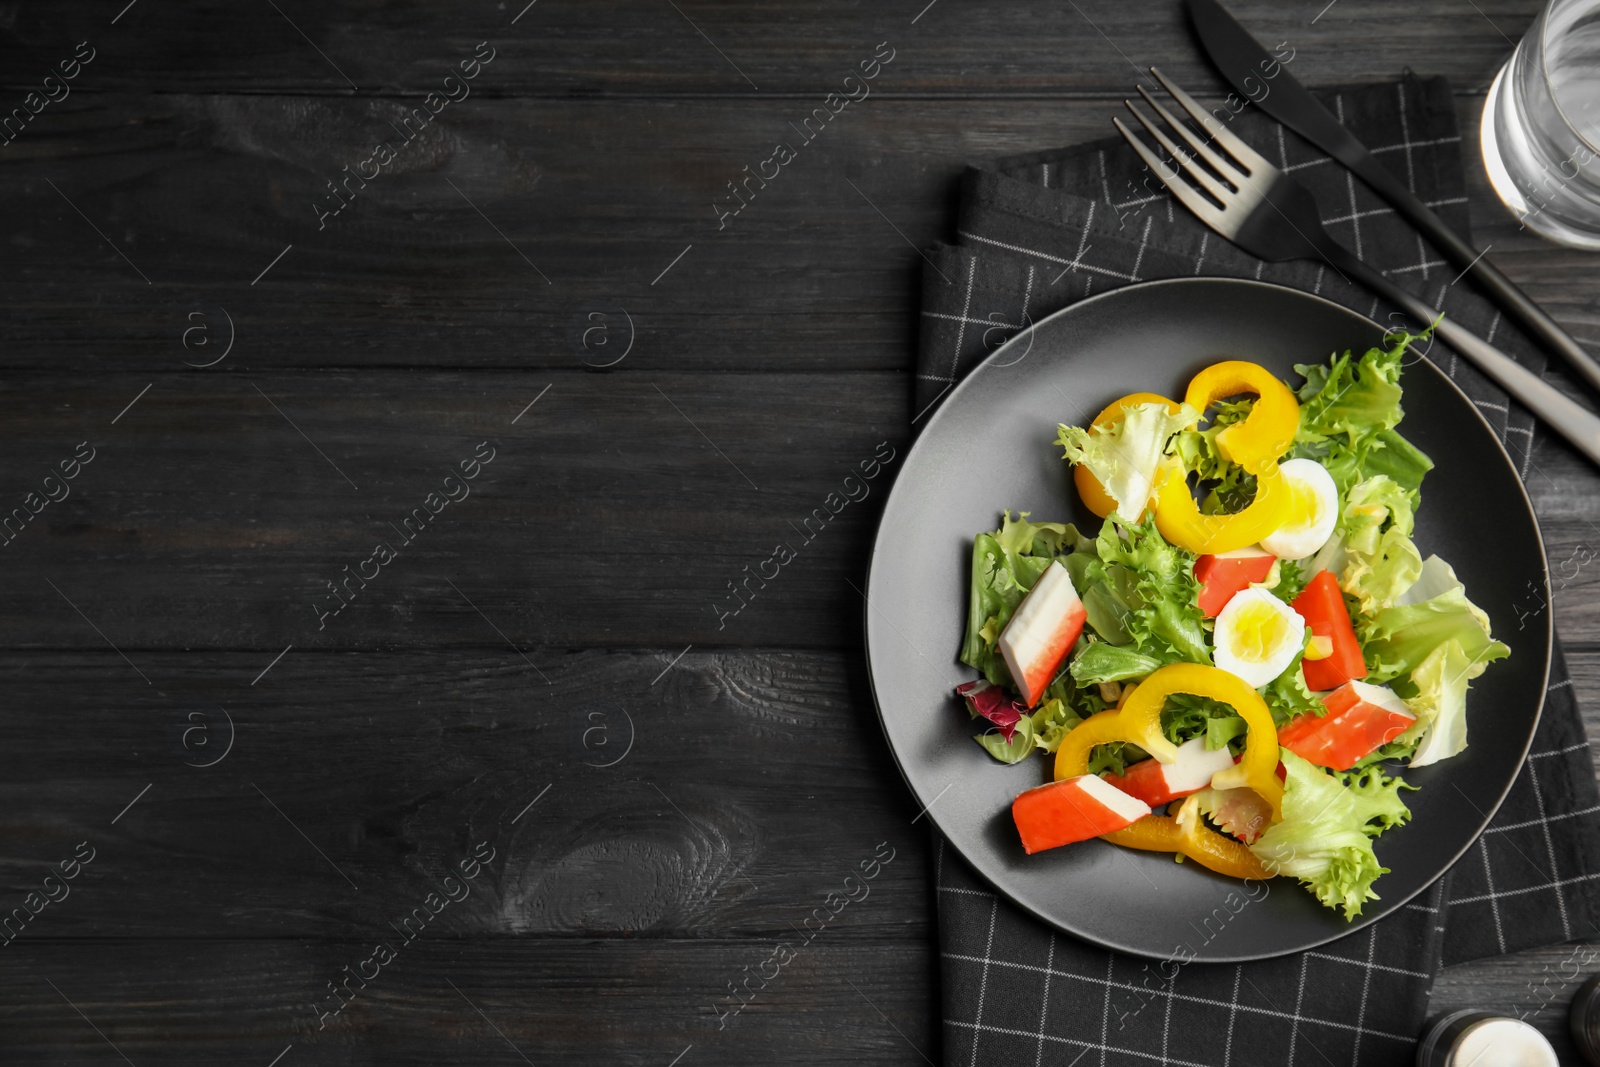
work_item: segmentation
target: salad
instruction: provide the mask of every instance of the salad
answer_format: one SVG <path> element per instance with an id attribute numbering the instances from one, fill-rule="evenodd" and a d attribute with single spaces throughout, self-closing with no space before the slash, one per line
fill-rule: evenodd
<path id="1" fill-rule="evenodd" d="M 1037 752 L 1052 759 L 1053 781 L 1018 794 L 1011 811 L 1027 854 L 1097 838 L 1130 848 L 1168 853 L 1240 879 L 1292 876 L 1348 920 L 1358 916 L 1382 873 L 1372 842 L 1410 817 L 1399 772 L 1453 757 L 1467 745 L 1466 691 L 1489 664 L 1510 654 L 1445 560 L 1421 553 L 1412 538 L 1423 478 L 1434 464 L 1401 435 L 1401 359 L 1412 336 L 1393 345 L 1295 368 L 1303 380 L 1296 389 L 1253 362 L 1223 361 L 1196 374 L 1181 401 L 1138 392 L 1112 403 L 1088 427 L 1061 426 L 1058 440 L 1084 506 L 1104 520 L 1096 531 L 1004 513 L 999 528 L 974 538 L 967 626 L 960 659 L 982 675 L 957 689 L 972 717 L 985 721 L 975 741 L 1002 763 L 1020 764 Z"/>

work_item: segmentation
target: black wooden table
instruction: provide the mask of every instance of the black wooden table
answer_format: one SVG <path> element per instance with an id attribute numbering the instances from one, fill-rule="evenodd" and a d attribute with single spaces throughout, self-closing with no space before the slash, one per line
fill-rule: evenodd
<path id="1" fill-rule="evenodd" d="M 0 7 L 0 188 L 4 203 L 0 671 L 8 697 L 0 737 L 0 1062 L 77 1064 L 800 1063 L 922 1062 L 940 1059 L 927 838 L 875 725 L 862 658 L 860 585 L 875 517 L 895 464 L 764 583 L 745 582 L 860 463 L 907 448 L 921 243 L 950 235 L 954 183 L 966 160 L 1100 137 L 1144 63 L 1213 94 L 1219 88 L 1171 2 L 541 0 L 467 4 L 63 0 Z M 1294 44 L 1297 74 L 1313 86 L 1389 78 L 1406 68 L 1451 76 L 1470 133 L 1489 80 L 1538 7 L 1533 0 L 1252 0 L 1232 5 L 1264 41 Z M 1560 445 L 1543 446 L 1530 483 L 1556 573 L 1554 609 L 1585 706 L 1600 715 L 1596 475 Z M 1578 335 L 1600 345 L 1593 260 L 1526 236 L 1494 203 L 1472 158 L 1477 242 Z M 1552 1033 L 1589 951 L 1560 947 L 1447 971 L 1436 1004 L 1531 1012 Z M 846 75 L 877 57 L 872 89 L 764 185 L 742 183 Z M 833 917 L 737 1017 L 729 989 L 771 962 L 819 907 Z M 838 907 L 844 875 L 874 863 L 870 894 Z"/>

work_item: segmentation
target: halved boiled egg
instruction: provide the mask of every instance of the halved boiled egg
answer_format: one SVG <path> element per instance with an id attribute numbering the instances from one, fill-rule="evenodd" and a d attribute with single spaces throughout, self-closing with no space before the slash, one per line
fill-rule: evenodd
<path id="1" fill-rule="evenodd" d="M 1337 488 L 1332 477 L 1323 465 L 1312 459 L 1297 458 L 1281 462 L 1279 470 L 1288 484 L 1292 504 L 1287 518 L 1280 528 L 1260 541 L 1260 547 L 1282 559 L 1299 559 L 1312 555 L 1322 548 L 1332 534 L 1339 517 L 1339 501 Z"/>
<path id="2" fill-rule="evenodd" d="M 1213 636 L 1215 666 L 1240 678 L 1253 688 L 1265 686 L 1287 669 L 1303 646 L 1306 629 L 1304 618 L 1289 605 L 1266 589 L 1247 588 L 1235 594 L 1217 617 Z"/>

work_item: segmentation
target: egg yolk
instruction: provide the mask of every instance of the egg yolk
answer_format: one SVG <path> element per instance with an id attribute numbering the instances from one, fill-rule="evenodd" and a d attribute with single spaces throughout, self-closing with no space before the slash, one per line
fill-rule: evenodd
<path id="1" fill-rule="evenodd" d="M 1305 481 L 1290 479 L 1292 505 L 1289 521 L 1284 524 L 1299 529 L 1312 529 L 1322 520 L 1325 509 L 1322 498 L 1311 484 Z"/>
<path id="2" fill-rule="evenodd" d="M 1291 640 L 1290 620 L 1270 605 L 1259 601 L 1251 601 L 1242 605 L 1230 621 L 1229 647 L 1232 652 L 1242 660 L 1259 663 L 1268 660 L 1275 651 L 1282 648 L 1286 640 Z"/>

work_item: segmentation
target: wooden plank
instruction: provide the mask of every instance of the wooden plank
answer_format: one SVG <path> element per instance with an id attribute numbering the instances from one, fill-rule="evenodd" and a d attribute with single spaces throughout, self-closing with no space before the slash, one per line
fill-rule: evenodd
<path id="1" fill-rule="evenodd" d="M 0 807 L 7 811 L 7 862 L 0 866 L 0 917 L 25 906 L 40 912 L 23 930 L 0 928 L 17 946 L 42 939 L 130 937 L 346 938 L 387 935 L 433 892 L 460 892 L 445 881 L 479 852 L 494 852 L 468 895 L 430 925 L 430 934 L 572 937 L 787 937 L 834 893 L 854 895 L 851 928 L 880 937 L 927 938 L 931 913 L 927 829 L 882 740 L 859 657 L 840 653 L 536 653 L 532 666 L 505 646 L 490 650 L 366 655 L 290 653 L 253 685 L 270 656 L 139 653 L 135 661 L 153 686 L 114 654 L 13 654 L 0 659 L 12 709 L 0 730 Z M 92 855 L 58 904 L 26 900 L 84 841 Z"/>
<path id="2" fill-rule="evenodd" d="M 851 923 L 876 937 L 921 940 L 933 931 L 926 829 L 878 730 L 862 663 L 854 653 L 541 653 L 534 668 L 504 649 L 417 653 L 307 654 L 294 650 L 253 686 L 265 656 L 139 653 L 149 687 L 115 654 L 11 653 L 0 659 L 0 679 L 16 708 L 0 733 L 0 805 L 7 811 L 8 863 L 0 866 L 0 915 L 8 914 L 85 840 L 96 854 L 60 904 L 46 905 L 15 941 L 172 935 L 174 914 L 184 916 L 181 937 L 308 937 L 379 936 L 401 921 L 484 841 L 497 855 L 471 894 L 433 926 L 454 936 L 783 938 L 832 892 L 860 893 L 843 880 L 864 867 L 878 872 Z M 1600 735 L 1600 648 L 1585 646 L 1572 653 L 1575 684 L 1591 730 Z"/>
<path id="3" fill-rule="evenodd" d="M 0 598 L 0 641 L 12 648 L 247 648 L 268 659 L 288 644 L 314 649 L 481 645 L 498 637 L 474 606 L 521 648 L 721 646 L 859 648 L 862 581 L 880 503 L 906 451 L 910 401 L 905 374 L 596 375 L 579 372 L 384 372 L 207 376 L 196 373 L 75 379 L 13 374 L 0 408 L 13 444 L 0 487 L 13 575 Z M 1529 478 L 1557 585 L 1554 602 L 1558 627 L 1571 641 L 1600 640 L 1600 513 L 1594 473 L 1560 445 L 1537 450 Z M 430 517 L 429 496 L 487 440 L 496 457 L 464 490 L 471 495 Z M 87 441 L 95 456 L 72 482 L 43 481 Z M 1542 609 L 1532 591 L 1526 604 L 1495 609 L 1532 618 Z M 398 555 L 384 567 L 374 557 L 380 542 Z M 772 562 L 781 543 L 796 555 L 780 568 Z M 44 503 L 44 492 L 71 492 L 60 503 Z M 975 532 L 996 516 L 973 513 Z"/>
<path id="4" fill-rule="evenodd" d="M 366 940 L 121 941 L 101 943 L 14 946 L 0 961 L 0 1018 L 9 1055 L 21 1061 L 90 1067 L 122 1062 L 207 1065 L 227 1061 L 266 1067 L 292 1045 L 277 1067 L 306 1063 L 424 1065 L 455 1063 L 507 1065 L 584 1062 L 657 1067 L 721 1064 L 922 1065 L 937 1057 L 938 1024 L 931 990 L 932 952 L 926 943 L 882 943 L 849 928 L 850 912 L 803 948 L 789 938 L 795 956 L 762 988 L 761 965 L 773 956 L 774 942 L 536 942 L 518 939 L 462 939 L 426 934 L 400 946 L 364 988 L 352 979 L 354 998 L 339 1015 L 320 1015 L 337 1003 L 326 984 L 361 969 L 373 976 L 373 944 Z M 733 1015 L 727 985 L 752 975 L 748 1007 Z"/>
<path id="5" fill-rule="evenodd" d="M 100 52 L 69 84 L 81 92 L 283 91 L 328 94 L 403 92 L 419 96 L 437 86 L 486 39 L 496 56 L 477 78 L 476 90 L 487 95 L 821 94 L 835 87 L 885 40 L 897 53 L 885 87 L 917 93 L 1058 95 L 1125 88 L 1137 65 L 1158 61 L 1177 78 L 1197 83 L 1207 71 L 1178 4 L 968 5 L 912 0 L 864 8 L 844 0 L 795 7 L 713 0 L 641 7 L 623 0 L 515 0 L 471 13 L 421 3 L 282 4 L 241 7 L 215 0 L 174 8 L 148 3 L 106 5 L 74 0 L 19 12 L 2 41 L 0 60 L 17 104 L 86 39 Z M 1261 0 L 1228 6 L 1264 42 L 1292 41 L 1305 78 L 1316 83 L 1375 80 L 1417 63 L 1419 42 L 1427 42 L 1426 62 L 1466 84 L 1485 85 L 1540 7 L 1536 0 L 1485 1 L 1476 15 L 1440 0 L 1397 7 L 1382 0 L 1347 0 L 1320 12 Z"/>
<path id="6" fill-rule="evenodd" d="M 0 634 L 25 647 L 248 648 L 267 658 L 288 644 L 317 649 L 498 643 L 497 631 L 523 647 L 856 644 L 864 559 L 883 491 L 905 446 L 909 401 L 905 375 L 594 375 L 571 371 L 528 374 L 383 372 L 209 378 L 197 374 L 73 380 L 13 377 L 0 409 L 16 442 L 1 481 L 13 578 L 0 598 Z M 44 481 L 88 439 L 75 481 Z M 781 541 L 796 554 L 775 573 L 759 574 Z M 475 481 L 452 477 L 463 462 L 478 473 Z"/>
<path id="7" fill-rule="evenodd" d="M 767 158 L 799 113 L 796 101 L 473 101 L 437 119 L 438 143 L 411 150 L 363 188 L 352 179 L 352 203 L 320 229 L 317 208 L 334 204 L 326 184 L 366 156 L 400 113 L 398 102 L 276 96 L 88 96 L 76 96 L 0 154 L 0 195 L 19 206 L 5 268 L 11 327 L 0 365 L 75 375 L 137 369 L 181 371 L 223 358 L 213 371 L 392 366 L 645 370 L 905 370 L 914 351 L 921 262 L 913 246 L 953 237 L 952 191 L 966 161 L 1105 137 L 1115 101 L 868 100 L 844 113 L 766 188 L 722 228 L 713 202 L 734 203 L 726 184 Z M 1489 195 L 1475 151 L 1466 150 L 1481 246 L 1581 337 L 1600 340 L 1600 311 L 1583 256 L 1522 234 Z M 1463 129 L 1471 140 L 1480 100 L 1461 99 Z"/>

